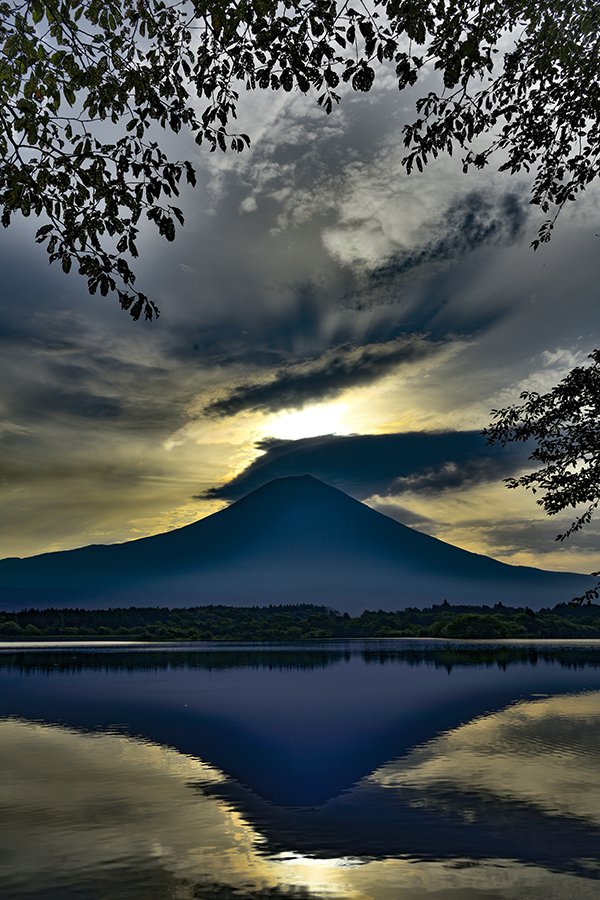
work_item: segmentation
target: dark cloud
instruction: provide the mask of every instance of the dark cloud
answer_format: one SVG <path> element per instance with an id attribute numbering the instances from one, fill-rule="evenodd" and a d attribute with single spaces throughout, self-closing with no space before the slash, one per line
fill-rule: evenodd
<path id="1" fill-rule="evenodd" d="M 512 242 L 522 234 L 527 218 L 527 211 L 520 197 L 514 193 L 506 193 L 500 196 L 488 195 L 473 191 L 455 200 L 444 213 L 437 226 L 433 227 L 431 236 L 426 244 L 409 252 L 398 253 L 374 270 L 371 277 L 374 282 L 385 281 L 422 266 L 457 259 L 481 246 Z"/>
<path id="2" fill-rule="evenodd" d="M 399 494 L 409 491 L 425 494 L 436 494 L 444 490 L 451 490 L 467 485 L 471 486 L 487 482 L 496 478 L 503 477 L 512 472 L 525 460 L 527 455 L 521 447 L 510 453 L 506 447 L 501 455 L 486 454 L 479 457 L 471 456 L 464 459 L 450 460 L 438 466 L 397 478 L 390 487 L 389 494 Z"/>
<path id="3" fill-rule="evenodd" d="M 67 454 L 86 437 L 78 425 L 85 419 L 86 434 L 97 423 L 98 440 L 101 444 L 105 432 L 142 430 L 166 437 L 187 420 L 186 407 L 196 395 L 201 381 L 201 372 L 180 373 L 160 349 L 161 332 L 133 332 L 134 325 L 124 318 L 121 325 L 132 327 L 131 335 L 112 331 L 102 319 L 89 321 L 84 316 L 61 308 L 52 313 L 42 310 L 31 316 L 23 315 L 14 307 L 2 310 L 0 374 L 2 381 L 0 408 L 4 421 L 3 433 L 8 427 L 17 436 L 20 429 L 46 430 L 49 443 L 61 442 L 63 452 Z M 74 429 L 67 447 L 56 429 L 61 426 Z M 31 440 L 23 431 L 22 442 Z"/>
<path id="4" fill-rule="evenodd" d="M 209 327 L 202 326 L 190 331 L 189 323 L 180 331 L 174 331 L 167 338 L 170 342 L 168 352 L 174 358 L 183 362 L 225 366 L 241 364 L 271 369 L 283 365 L 290 359 L 298 356 L 299 348 L 319 353 L 323 348 L 323 320 L 331 300 L 330 293 L 322 286 L 306 281 L 281 286 L 281 303 L 271 305 L 254 302 L 241 311 L 234 308 L 226 308 L 220 311 L 219 321 L 211 322 Z M 328 338 L 331 343 L 342 343 L 353 338 L 353 331 L 343 322 L 338 330 Z"/>
<path id="5" fill-rule="evenodd" d="M 313 361 L 317 364 L 320 354 L 333 354 L 355 347 L 423 339 L 420 335 L 427 334 L 430 343 L 447 340 L 447 334 L 468 334 L 472 331 L 463 321 L 458 329 L 452 322 L 442 330 L 432 320 L 433 314 L 444 302 L 443 288 L 431 286 L 432 298 L 419 296 L 417 317 L 408 293 L 403 291 L 401 304 L 395 292 L 393 302 L 388 294 L 397 287 L 394 281 L 378 292 L 348 270 L 331 284 L 309 281 L 280 285 L 277 304 L 248 304 L 243 311 L 227 308 L 221 310 L 220 321 L 192 329 L 187 321 L 181 328 L 171 328 L 166 334 L 166 354 L 178 364 L 194 366 L 245 367 L 252 373 L 274 372 Z M 489 317 L 483 309 L 475 327 L 487 324 Z"/>
<path id="6" fill-rule="evenodd" d="M 438 352 L 440 344 L 429 341 L 421 335 L 409 335 L 381 344 L 367 344 L 361 347 L 339 346 L 318 358 L 292 364 L 278 370 L 270 381 L 249 383 L 237 387 L 226 396 L 211 403 L 203 410 L 206 415 L 221 416 L 232 415 L 244 410 L 274 411 L 289 408 L 300 408 L 310 401 L 328 399 L 351 387 L 372 383 L 400 365 L 417 361 Z"/>
<path id="7" fill-rule="evenodd" d="M 571 520 L 567 517 L 562 516 L 543 520 L 504 519 L 491 525 L 488 519 L 473 523 L 490 544 L 497 547 L 497 552 L 507 557 L 524 551 L 535 555 L 539 554 L 563 552 L 566 556 L 573 552 L 586 552 L 597 553 L 600 542 L 600 522 L 594 522 L 569 540 L 562 542 L 556 540 L 558 533 L 565 531 Z"/>
<path id="8" fill-rule="evenodd" d="M 235 500 L 275 478 L 301 474 L 310 474 L 339 488 L 360 499 L 375 495 L 396 495 L 408 490 L 434 492 L 446 488 L 467 487 L 481 482 L 498 480 L 516 471 L 522 464 L 528 453 L 522 445 L 508 448 L 488 447 L 479 432 L 465 432 L 414 433 L 339 436 L 329 435 L 297 440 L 266 439 L 256 446 L 264 453 L 236 478 L 224 485 L 212 489 L 197 499 L 214 498 Z"/>

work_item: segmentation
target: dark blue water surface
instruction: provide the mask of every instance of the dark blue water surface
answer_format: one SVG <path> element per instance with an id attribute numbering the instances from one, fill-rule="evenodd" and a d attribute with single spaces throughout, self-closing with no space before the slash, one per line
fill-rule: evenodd
<path id="1" fill-rule="evenodd" d="M 154 645 L 0 645 L 0 896 L 8 898 L 113 898 L 127 900 L 276 897 L 434 900 L 600 897 L 600 642 L 450 642 L 389 640 L 260 645 L 186 644 Z"/>

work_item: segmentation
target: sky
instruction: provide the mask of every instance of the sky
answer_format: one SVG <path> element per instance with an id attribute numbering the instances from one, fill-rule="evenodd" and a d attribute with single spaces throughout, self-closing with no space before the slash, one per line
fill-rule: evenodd
<path id="1" fill-rule="evenodd" d="M 139 288 L 157 299 L 162 314 L 156 323 L 133 323 L 113 298 L 89 297 L 84 280 L 48 266 L 45 251 L 32 240 L 36 222 L 24 220 L 3 233 L 0 248 L 0 558 L 133 539 L 181 526 L 210 514 L 274 477 L 309 473 L 336 486 L 387 515 L 458 546 L 516 564 L 585 572 L 598 569 L 599 525 L 562 544 L 553 540 L 569 517 L 548 518 L 529 492 L 508 490 L 501 480 L 528 468 L 524 447 L 489 448 L 479 432 L 491 421 L 491 410 L 514 403 L 523 389 L 548 390 L 600 342 L 600 320 L 596 307 L 599 193 L 595 187 L 563 214 L 551 243 L 534 252 L 530 247 L 541 219 L 528 203 L 528 179 L 487 170 L 462 175 L 460 159 L 443 158 L 409 177 L 403 168 L 402 124 L 410 119 L 415 96 L 399 93 L 384 74 L 369 95 L 350 95 L 327 117 L 310 95 L 270 93 L 242 94 L 238 126 L 252 137 L 251 149 L 241 154 L 209 154 L 184 137 L 165 140 L 174 155 L 194 160 L 200 183 L 180 198 L 187 222 L 172 245 L 145 229 L 136 268 Z"/>

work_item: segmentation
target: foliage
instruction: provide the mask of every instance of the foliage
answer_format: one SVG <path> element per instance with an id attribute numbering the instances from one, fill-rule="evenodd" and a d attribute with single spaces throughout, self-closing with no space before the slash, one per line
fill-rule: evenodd
<path id="1" fill-rule="evenodd" d="M 44 219 L 36 238 L 67 273 L 74 263 L 93 294 L 114 292 L 134 319 L 158 315 L 156 304 L 137 289 L 130 259 L 138 255 L 137 241 L 142 221 L 149 220 L 168 241 L 173 240 L 183 212 L 171 201 L 178 196 L 182 179 L 193 185 L 196 178 L 192 162 L 170 159 L 160 142 L 161 131 L 188 132 L 211 149 L 243 151 L 250 137 L 230 130 L 242 90 L 316 91 L 317 101 L 328 114 L 339 100 L 341 84 L 360 92 L 370 91 L 378 74 L 393 74 L 400 90 L 416 85 L 431 68 L 439 70 L 441 87 L 417 101 L 417 118 L 405 127 L 406 169 L 422 168 L 438 154 L 462 150 L 464 169 L 483 167 L 497 154 L 501 169 L 533 173 L 531 200 L 548 215 L 534 244 L 548 240 L 559 210 L 597 177 L 599 170 L 600 88 L 598 78 L 600 8 L 596 0 L 452 0 L 375 0 L 353 6 L 346 0 L 83 0 L 0 0 L 0 199 L 2 225 L 8 226 L 15 212 Z"/>
<path id="2" fill-rule="evenodd" d="M 98 610 L 70 609 L 25 610 L 18 612 L 0 612 L 0 638 L 21 639 L 49 638 L 113 638 L 154 641 L 176 640 L 281 641 L 385 637 L 430 637 L 480 639 L 520 638 L 524 637 L 557 638 L 573 637 L 600 638 L 600 606 L 588 604 L 577 608 L 563 604 L 539 612 L 497 604 L 493 608 L 482 606 L 454 606 L 445 603 L 426 609 L 411 608 L 395 611 L 366 611 L 354 617 L 323 607 L 308 605 L 237 608 L 224 606 L 167 609 L 157 607 Z"/>
<path id="3" fill-rule="evenodd" d="M 539 464 L 538 468 L 517 478 L 505 479 L 510 488 L 524 487 L 534 493 L 543 492 L 538 502 L 550 516 L 569 508 L 576 509 L 584 507 L 564 533 L 558 535 L 556 540 L 562 541 L 589 523 L 600 503 L 600 348 L 588 356 L 592 364 L 576 367 L 557 385 L 545 394 L 528 391 L 521 393 L 522 404 L 493 411 L 495 421 L 485 430 L 489 443 L 501 443 L 535 441 L 535 446 L 529 458 Z M 600 597 L 600 586 L 587 592 L 580 600 Z"/>

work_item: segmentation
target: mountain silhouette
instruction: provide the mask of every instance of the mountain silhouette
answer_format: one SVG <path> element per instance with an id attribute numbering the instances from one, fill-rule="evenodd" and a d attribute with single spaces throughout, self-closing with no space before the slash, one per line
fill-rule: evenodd
<path id="1" fill-rule="evenodd" d="M 240 606 L 306 602 L 327 605 L 352 614 L 367 609 L 397 609 L 409 606 L 424 607 L 446 599 L 451 603 L 501 603 L 539 608 L 562 602 L 592 586 L 590 577 L 510 565 L 461 549 L 403 525 L 309 475 L 282 478 L 271 481 L 225 509 L 180 529 L 120 544 L 96 545 L 21 559 L 0 560 L 0 609 L 60 607 L 159 606 L 190 606 L 216 604 Z"/>

